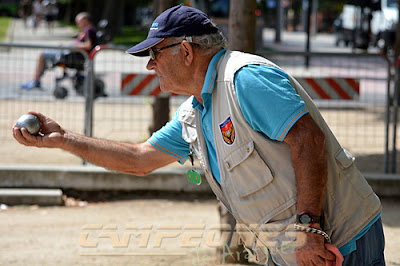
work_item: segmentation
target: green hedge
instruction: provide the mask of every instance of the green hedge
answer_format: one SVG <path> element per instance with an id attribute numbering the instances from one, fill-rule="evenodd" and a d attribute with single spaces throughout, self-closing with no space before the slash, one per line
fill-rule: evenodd
<path id="1" fill-rule="evenodd" d="M 12 18 L 8 17 L 0 17 L 0 41 L 5 41 L 7 36 L 8 29 L 11 22 Z"/>
<path id="2" fill-rule="evenodd" d="M 137 30 L 135 27 L 128 26 L 124 26 L 123 29 L 123 33 L 122 35 L 118 35 L 113 37 L 113 44 L 117 45 L 126 46 L 132 46 L 144 40 L 147 36 L 147 32 Z"/>

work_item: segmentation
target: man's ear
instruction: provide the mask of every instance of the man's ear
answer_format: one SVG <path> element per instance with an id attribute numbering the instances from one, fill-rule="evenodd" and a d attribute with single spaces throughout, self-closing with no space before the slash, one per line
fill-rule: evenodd
<path id="1" fill-rule="evenodd" d="M 194 51 L 193 47 L 188 41 L 184 40 L 181 45 L 182 45 L 181 49 L 182 48 L 185 65 L 189 66 L 193 61 L 194 55 Z"/>

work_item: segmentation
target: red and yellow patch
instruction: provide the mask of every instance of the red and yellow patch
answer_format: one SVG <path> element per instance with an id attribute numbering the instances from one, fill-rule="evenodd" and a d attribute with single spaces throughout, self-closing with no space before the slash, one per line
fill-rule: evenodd
<path id="1" fill-rule="evenodd" d="M 235 137 L 235 130 L 232 122 L 230 117 L 229 116 L 226 120 L 219 125 L 224 141 L 229 145 L 231 145 L 234 143 Z"/>

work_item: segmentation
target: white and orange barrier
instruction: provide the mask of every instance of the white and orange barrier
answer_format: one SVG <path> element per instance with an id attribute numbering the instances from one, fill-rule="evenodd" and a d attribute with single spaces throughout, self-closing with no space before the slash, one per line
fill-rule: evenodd
<path id="1" fill-rule="evenodd" d="M 323 78 L 308 78 L 302 77 L 296 79 L 303 87 L 313 99 L 334 100 L 358 100 L 360 92 L 360 84 L 359 80 L 351 78 L 331 78 L 327 77 Z M 166 93 L 161 91 L 158 77 L 154 74 L 135 74 L 122 74 L 121 90 L 121 94 L 126 95 L 158 96 L 172 96 L 175 94 Z"/>

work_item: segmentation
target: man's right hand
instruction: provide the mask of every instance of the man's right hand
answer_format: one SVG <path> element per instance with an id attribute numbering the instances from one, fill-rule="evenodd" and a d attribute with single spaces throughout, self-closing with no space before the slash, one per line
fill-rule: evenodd
<path id="1" fill-rule="evenodd" d="M 29 134 L 25 128 L 19 128 L 14 124 L 12 129 L 14 138 L 21 144 L 28 146 L 42 147 L 53 148 L 60 148 L 64 141 L 64 136 L 66 132 L 53 120 L 45 116 L 40 113 L 32 111 L 29 111 L 28 113 L 36 116 L 40 121 L 40 131 L 38 135 L 33 135 Z"/>

